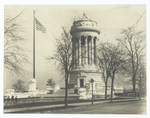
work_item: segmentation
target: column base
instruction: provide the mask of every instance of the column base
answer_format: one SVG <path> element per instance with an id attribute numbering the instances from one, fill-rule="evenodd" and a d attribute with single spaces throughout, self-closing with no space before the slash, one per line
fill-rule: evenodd
<path id="1" fill-rule="evenodd" d="M 36 88 L 36 84 L 37 82 L 35 78 L 31 78 L 28 82 L 29 84 L 29 88 L 28 92 L 30 95 L 34 97 L 38 94 L 38 90 Z"/>

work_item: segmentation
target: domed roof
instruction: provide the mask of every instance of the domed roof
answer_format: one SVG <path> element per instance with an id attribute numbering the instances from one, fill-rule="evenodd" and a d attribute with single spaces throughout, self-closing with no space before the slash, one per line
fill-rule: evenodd
<path id="1" fill-rule="evenodd" d="M 71 32 L 70 30 L 71 35 L 75 32 L 89 31 L 96 32 L 99 34 L 100 34 L 100 31 L 97 26 L 97 22 L 92 20 L 87 17 L 85 13 L 84 12 L 82 18 L 76 21 L 75 20 L 72 27 L 71 28 Z"/>
<path id="2" fill-rule="evenodd" d="M 96 23 L 96 24 L 98 23 L 88 18 L 84 12 L 83 15 L 83 16 L 72 24 L 75 24 L 77 22 L 90 21 L 92 21 Z"/>

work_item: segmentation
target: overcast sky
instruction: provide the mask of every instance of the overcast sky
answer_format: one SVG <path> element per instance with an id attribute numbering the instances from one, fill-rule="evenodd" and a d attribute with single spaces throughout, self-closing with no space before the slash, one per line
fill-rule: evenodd
<path id="1" fill-rule="evenodd" d="M 54 44 L 55 42 L 54 37 L 59 37 L 62 31 L 60 26 L 66 26 L 70 28 L 72 26 L 74 17 L 82 17 L 83 13 L 85 13 L 87 17 L 97 22 L 98 26 L 101 31 L 100 35 L 99 36 L 99 42 L 106 42 L 117 43 L 115 39 L 115 38 L 120 36 L 120 33 L 121 29 L 126 28 L 133 25 L 139 19 L 140 15 L 142 15 L 145 10 L 145 6 L 143 5 L 130 6 L 122 5 L 115 6 L 108 5 L 104 5 L 100 6 L 96 5 L 92 6 L 52 6 L 21 6 L 17 5 L 19 6 L 5 6 L 5 15 L 8 15 L 13 17 L 17 15 L 25 8 L 24 12 L 21 14 L 20 19 L 20 23 L 24 32 L 24 33 L 20 35 L 24 36 L 27 40 L 22 46 L 29 50 L 27 54 L 29 56 L 29 60 L 31 64 L 25 65 L 26 71 L 27 69 L 30 73 L 27 77 L 23 78 L 26 83 L 26 87 L 28 91 L 28 83 L 27 85 L 28 80 L 32 78 L 32 57 L 33 53 L 32 54 L 33 42 L 33 10 L 37 11 L 36 12 L 35 15 L 38 20 L 46 27 L 46 32 L 44 35 L 41 31 L 36 31 L 36 73 L 37 87 L 40 89 L 45 89 L 46 87 L 46 83 L 47 79 L 51 78 L 55 79 L 56 83 L 64 87 L 64 83 L 63 79 L 61 82 L 62 77 L 56 66 L 51 63 L 50 63 L 43 57 L 48 56 L 52 56 L 54 52 L 55 48 Z M 141 30 L 145 30 L 146 26 L 146 14 L 144 14 L 142 18 L 140 20 L 136 28 Z M 10 81 L 10 76 L 6 75 L 8 76 L 5 76 L 5 80 L 4 88 L 8 88 L 12 84 L 13 80 Z"/>

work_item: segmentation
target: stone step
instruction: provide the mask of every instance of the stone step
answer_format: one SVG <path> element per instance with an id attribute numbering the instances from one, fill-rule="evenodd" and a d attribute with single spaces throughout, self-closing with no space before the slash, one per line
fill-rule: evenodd
<path id="1" fill-rule="evenodd" d="M 68 82 L 77 82 L 77 80 L 71 80 Z"/>
<path id="2" fill-rule="evenodd" d="M 70 80 L 77 80 L 77 78 L 70 78 Z"/>
<path id="3" fill-rule="evenodd" d="M 75 84 L 68 84 L 68 89 L 73 88 L 74 88 Z"/>
<path id="4" fill-rule="evenodd" d="M 75 79 L 72 80 L 72 79 L 69 81 L 76 82 L 78 81 Z"/>
<path id="5" fill-rule="evenodd" d="M 68 80 L 70 81 L 77 82 L 77 80 Z"/>
<path id="6" fill-rule="evenodd" d="M 77 82 L 69 82 L 69 84 L 72 84 L 77 85 Z"/>

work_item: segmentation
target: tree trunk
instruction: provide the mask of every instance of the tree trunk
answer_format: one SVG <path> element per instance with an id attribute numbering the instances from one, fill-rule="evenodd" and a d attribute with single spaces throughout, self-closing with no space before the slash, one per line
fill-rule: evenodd
<path id="1" fill-rule="evenodd" d="M 136 98 L 136 94 L 135 83 L 135 77 L 133 80 L 133 95 L 134 93 L 133 97 Z"/>
<path id="2" fill-rule="evenodd" d="M 105 100 L 107 100 L 107 80 L 105 83 Z"/>
<path id="3" fill-rule="evenodd" d="M 134 89 L 135 93 L 135 99 L 137 97 L 136 90 L 136 79 L 134 83 L 134 87 L 135 91 Z"/>
<path id="4" fill-rule="evenodd" d="M 135 86 L 136 85 L 135 82 L 136 81 L 135 78 L 136 80 L 135 74 L 136 76 L 135 70 L 135 66 L 133 58 L 133 53 L 131 44 L 130 43 L 132 54 L 131 58 L 132 60 L 132 68 L 133 74 L 132 79 L 133 91 L 133 99 L 135 97 L 136 99 L 136 95 Z"/>
<path id="5" fill-rule="evenodd" d="M 114 77 L 112 78 L 111 87 L 111 102 L 113 102 L 113 87 Z"/>
<path id="6" fill-rule="evenodd" d="M 132 80 L 133 89 L 132 92 L 133 93 L 132 96 L 134 99 L 134 80 Z"/>
<path id="7" fill-rule="evenodd" d="M 65 72 L 65 107 L 69 106 L 68 105 L 67 96 L 67 94 L 68 90 L 67 92 L 68 88 L 68 74 L 69 73 Z"/>
<path id="8" fill-rule="evenodd" d="M 142 80 L 141 79 L 143 78 L 140 77 L 139 90 L 140 88 L 139 93 L 139 100 L 141 100 L 141 94 L 142 90 L 141 92 L 142 88 L 140 87 L 142 87 L 141 83 L 142 85 Z M 140 72 L 140 74 L 141 74 L 141 73 Z"/>
<path id="9" fill-rule="evenodd" d="M 139 100 L 141 100 L 141 91 L 140 89 L 139 96 Z"/>

